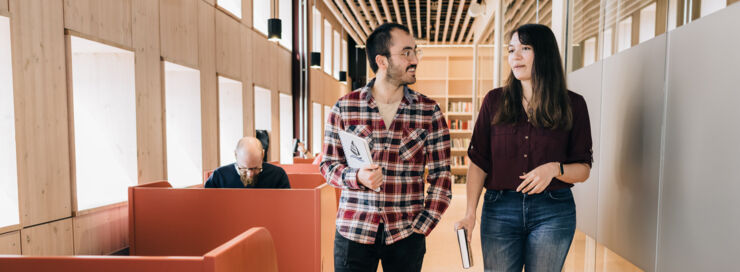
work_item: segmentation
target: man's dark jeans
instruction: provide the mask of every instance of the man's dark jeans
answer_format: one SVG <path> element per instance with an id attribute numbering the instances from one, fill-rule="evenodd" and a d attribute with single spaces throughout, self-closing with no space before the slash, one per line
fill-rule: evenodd
<path id="1" fill-rule="evenodd" d="M 375 244 L 371 245 L 357 243 L 342 236 L 337 232 L 335 235 L 334 250 L 334 263 L 336 272 L 377 272 L 378 262 L 381 261 L 384 272 L 417 272 L 421 270 L 424 255 L 426 251 L 425 240 L 425 235 L 415 233 L 404 239 L 389 245 L 384 245 L 385 235 L 383 231 L 383 225 L 381 224 L 377 235 Z"/>

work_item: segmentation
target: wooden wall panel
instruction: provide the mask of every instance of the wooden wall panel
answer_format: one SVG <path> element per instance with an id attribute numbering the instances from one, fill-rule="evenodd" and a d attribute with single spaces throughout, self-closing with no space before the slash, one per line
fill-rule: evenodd
<path id="1" fill-rule="evenodd" d="M 198 60 L 200 71 L 201 93 L 202 142 L 203 148 L 202 153 L 203 169 L 216 169 L 219 165 L 219 148 L 218 91 L 218 84 L 216 72 L 215 47 L 215 8 L 202 1 L 198 1 L 199 8 L 198 11 Z"/>
<path id="2" fill-rule="evenodd" d="M 13 83 L 14 91 L 16 140 L 21 221 L 24 227 L 71 216 L 71 193 L 68 118 L 65 54 L 64 25 L 61 1 L 27 0 L 14 0 L 9 3 L 11 12 L 11 36 L 13 60 Z"/>
<path id="3" fill-rule="evenodd" d="M 132 31 L 131 0 L 64 0 L 64 24 L 66 28 L 70 29 L 95 38 L 117 44 L 126 48 L 132 48 Z"/>
<path id="4" fill-rule="evenodd" d="M 240 30 L 241 38 L 241 68 L 243 92 L 244 124 L 244 135 L 251 136 L 255 136 L 254 111 L 254 102 L 253 69 L 254 69 L 253 60 L 251 52 L 254 50 L 253 31 L 248 27 L 242 25 Z"/>
<path id="5" fill-rule="evenodd" d="M 192 67 L 198 67 L 198 29 L 198 11 L 199 5 L 204 4 L 199 0 L 160 0 L 160 11 L 159 15 L 160 29 L 161 54 L 165 59 Z"/>
<path id="6" fill-rule="evenodd" d="M 277 82 L 278 88 L 280 92 L 285 94 L 292 95 L 292 71 L 291 52 L 284 48 L 277 45 L 277 56 L 278 68 L 277 72 L 278 78 Z"/>
<path id="7" fill-rule="evenodd" d="M 132 14 L 133 18 L 132 35 L 132 41 L 135 51 L 135 66 L 137 141 L 138 183 L 144 183 L 156 180 L 166 179 L 166 152 L 164 128 L 164 100 L 162 76 L 162 64 L 160 60 L 159 26 L 159 2 L 147 0 L 132 0 Z"/>
<path id="8" fill-rule="evenodd" d="M 275 50 L 276 45 L 268 40 L 261 34 L 253 30 L 252 35 L 253 48 L 252 53 L 252 61 L 255 69 L 253 69 L 253 80 L 256 85 L 273 90 L 277 88 L 275 81 L 277 81 L 277 76 L 275 71 L 276 67 Z"/>
<path id="9" fill-rule="evenodd" d="M 215 14 L 216 50 L 216 69 L 219 74 L 222 74 L 240 81 L 241 75 L 240 32 L 240 23 L 222 11 L 216 10 Z"/>
<path id="10" fill-rule="evenodd" d="M 253 5 L 252 2 L 255 1 L 261 1 L 259 0 L 242 0 L 242 24 L 247 26 L 251 28 L 253 25 L 253 14 L 252 9 Z"/>
<path id="11" fill-rule="evenodd" d="M 92 213 L 77 216 L 72 219 L 73 223 L 74 251 L 74 255 L 107 255 L 120 250 L 128 246 L 128 205 L 118 205 L 110 208 Z"/>
<path id="12" fill-rule="evenodd" d="M 0 14 L 9 12 L 8 11 L 8 0 L 0 0 Z"/>
<path id="13" fill-rule="evenodd" d="M 70 255 L 74 255 L 73 241 L 72 218 L 61 220 L 39 225 L 21 230 L 22 255 L 39 256 L 46 256 L 59 255 L 63 256 Z"/>
<path id="14" fill-rule="evenodd" d="M 20 231 L 15 231 L 3 234 L 0 234 L 0 254 L 10 254 L 21 255 L 21 240 Z"/>

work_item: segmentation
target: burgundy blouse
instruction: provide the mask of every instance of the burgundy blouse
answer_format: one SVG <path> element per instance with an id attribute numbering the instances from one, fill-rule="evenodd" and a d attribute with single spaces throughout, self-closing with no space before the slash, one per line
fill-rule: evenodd
<path id="1" fill-rule="evenodd" d="M 469 159 L 487 173 L 485 181 L 485 187 L 490 190 L 515 190 L 523 180 L 518 177 L 530 171 L 543 164 L 551 162 L 576 163 L 585 163 L 591 166 L 593 159 L 592 142 L 589 117 L 585 101 L 582 96 L 570 91 L 568 93 L 570 99 L 573 118 L 573 124 L 570 130 L 554 130 L 536 127 L 529 123 L 525 115 L 516 124 L 502 124 L 492 125 L 491 121 L 497 110 L 503 90 L 499 88 L 489 92 L 484 99 L 474 129 L 468 152 Z M 563 182 L 555 178 L 545 190 L 554 190 L 572 187 L 572 184 Z"/>

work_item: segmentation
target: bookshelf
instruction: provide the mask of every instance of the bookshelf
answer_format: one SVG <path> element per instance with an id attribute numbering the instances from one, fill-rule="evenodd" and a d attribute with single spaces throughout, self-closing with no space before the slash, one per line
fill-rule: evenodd
<path id="1" fill-rule="evenodd" d="M 476 112 L 479 110 L 482 99 L 489 90 L 493 89 L 494 82 L 493 77 L 493 50 L 479 50 L 478 63 L 478 89 L 474 90 L 475 71 L 473 49 L 469 47 L 423 47 L 424 55 L 418 66 L 416 76 L 417 82 L 409 87 L 436 101 L 442 110 L 450 128 L 451 146 L 451 170 L 454 183 L 465 183 L 465 177 L 467 173 L 469 162 L 467 155 L 467 149 L 472 135 Z M 368 79 L 374 76 L 368 67 Z M 476 97 L 474 106 L 474 94 Z"/>

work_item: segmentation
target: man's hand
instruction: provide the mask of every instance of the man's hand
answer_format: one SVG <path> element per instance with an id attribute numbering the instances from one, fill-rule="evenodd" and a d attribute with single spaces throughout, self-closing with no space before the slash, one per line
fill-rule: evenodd
<path id="1" fill-rule="evenodd" d="M 379 188 L 382 183 L 383 179 L 383 175 L 380 166 L 376 164 L 372 164 L 364 167 L 359 170 L 358 175 L 358 181 L 363 185 L 371 190 L 375 190 Z"/>

